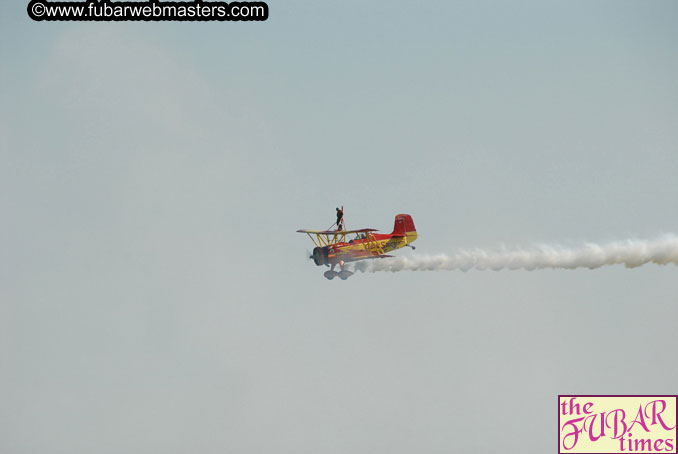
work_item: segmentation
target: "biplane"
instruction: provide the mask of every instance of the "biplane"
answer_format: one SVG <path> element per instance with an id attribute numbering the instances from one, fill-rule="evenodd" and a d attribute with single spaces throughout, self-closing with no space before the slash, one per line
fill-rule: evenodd
<path id="1" fill-rule="evenodd" d="M 331 267 L 323 275 L 330 280 L 338 276 L 342 281 L 347 279 L 354 273 L 344 267 L 347 263 L 361 260 L 394 257 L 386 253 L 405 247 L 416 248 L 410 244 L 417 239 L 417 233 L 411 216 L 407 214 L 397 214 L 395 220 L 393 232 L 389 234 L 378 234 L 376 229 L 366 228 L 355 230 L 347 230 L 343 228 L 343 221 L 337 225 L 337 230 L 297 230 L 297 232 L 307 234 L 315 245 L 311 257 L 316 265 Z M 341 272 L 334 271 L 338 264 Z"/>

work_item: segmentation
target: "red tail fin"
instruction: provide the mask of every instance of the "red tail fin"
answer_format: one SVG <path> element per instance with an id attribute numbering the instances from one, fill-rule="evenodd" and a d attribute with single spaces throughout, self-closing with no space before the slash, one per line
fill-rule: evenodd
<path id="1" fill-rule="evenodd" d="M 415 232 L 416 230 L 414 223 L 411 216 L 407 214 L 398 214 L 395 218 L 394 230 L 392 234 L 397 235 L 404 235 L 408 232 Z"/>

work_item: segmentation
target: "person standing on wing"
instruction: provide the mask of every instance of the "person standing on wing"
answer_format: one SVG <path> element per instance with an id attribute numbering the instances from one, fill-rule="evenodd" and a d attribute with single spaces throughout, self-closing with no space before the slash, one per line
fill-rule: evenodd
<path id="1" fill-rule="evenodd" d="M 343 229 L 343 206 L 340 210 L 337 206 L 336 210 L 337 222 L 336 220 L 337 230 L 340 231 Z"/>

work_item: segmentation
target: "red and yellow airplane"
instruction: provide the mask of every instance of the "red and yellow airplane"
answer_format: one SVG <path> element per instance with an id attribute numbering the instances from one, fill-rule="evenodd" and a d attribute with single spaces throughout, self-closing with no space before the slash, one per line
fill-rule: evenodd
<path id="1" fill-rule="evenodd" d="M 323 274 L 328 280 L 338 276 L 344 281 L 354 273 L 345 269 L 345 263 L 368 259 L 393 257 L 385 253 L 404 247 L 416 248 L 410 244 L 417 239 L 417 233 L 411 216 L 407 214 L 398 214 L 395 218 L 395 222 L 393 232 L 389 234 L 377 234 L 375 229 L 366 228 L 357 230 L 343 230 L 343 221 L 339 223 L 337 230 L 327 230 L 323 231 L 311 230 L 297 230 L 297 232 L 305 233 L 309 236 L 316 246 L 311 257 L 318 266 L 326 265 L 331 268 Z M 341 268 L 340 272 L 333 271 L 338 263 Z M 352 239 L 347 239 L 349 235 L 355 235 Z"/>

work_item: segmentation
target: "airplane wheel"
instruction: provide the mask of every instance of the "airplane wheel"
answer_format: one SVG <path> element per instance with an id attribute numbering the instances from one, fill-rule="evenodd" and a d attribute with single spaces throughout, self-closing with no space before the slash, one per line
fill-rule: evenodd
<path id="1" fill-rule="evenodd" d="M 339 274 L 340 279 L 345 280 L 347 280 L 353 273 L 349 271 L 341 271 Z"/>
<path id="2" fill-rule="evenodd" d="M 324 273 L 324 277 L 325 277 L 329 280 L 331 280 L 338 275 L 338 273 L 334 271 L 329 271 L 329 270 Z"/>

